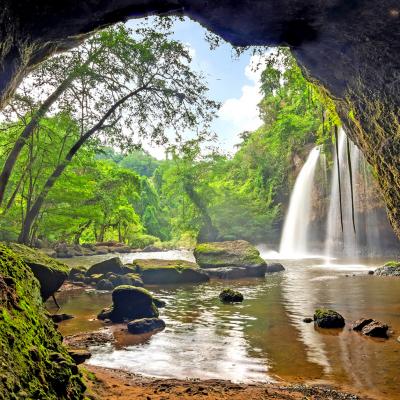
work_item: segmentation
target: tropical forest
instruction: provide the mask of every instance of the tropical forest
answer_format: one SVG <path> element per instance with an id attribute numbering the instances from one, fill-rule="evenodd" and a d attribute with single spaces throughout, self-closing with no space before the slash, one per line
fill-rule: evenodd
<path id="1" fill-rule="evenodd" d="M 400 60 L 395 38 L 399 35 L 400 10 L 395 1 L 347 5 L 286 0 L 284 9 L 271 1 L 217 2 L 124 0 L 112 2 L 30 2 L 5 0 L 0 19 L 0 283 L 0 399 L 164 400 L 186 399 L 399 400 L 400 314 L 400 168 L 398 162 L 400 112 L 398 71 Z"/>

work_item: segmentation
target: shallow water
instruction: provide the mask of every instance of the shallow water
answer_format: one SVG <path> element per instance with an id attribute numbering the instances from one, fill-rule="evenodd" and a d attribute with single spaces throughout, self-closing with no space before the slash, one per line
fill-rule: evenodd
<path id="1" fill-rule="evenodd" d="M 120 336 L 116 347 L 104 346 L 94 348 L 90 364 L 126 369 L 141 374 L 162 377 L 219 378 L 237 381 L 256 381 L 285 380 L 329 383 L 384 399 L 399 399 L 400 375 L 400 344 L 396 339 L 400 334 L 400 279 L 370 276 L 366 271 L 382 264 L 383 260 L 357 260 L 357 265 L 350 260 L 326 266 L 321 259 L 283 261 L 286 268 L 284 273 L 270 275 L 263 279 L 240 280 L 227 283 L 214 281 L 206 284 L 150 289 L 159 297 L 167 301 L 167 307 L 159 310 L 168 327 L 162 332 L 132 344 L 132 337 L 128 334 Z M 64 312 L 76 315 L 74 319 L 60 323 L 60 329 L 64 335 L 97 329 L 104 325 L 94 318 L 100 309 L 110 303 L 110 294 L 78 291 L 61 293 L 58 297 Z M 331 307 L 346 317 L 347 325 L 343 330 L 316 330 L 313 324 L 305 324 L 302 319 L 313 314 L 316 307 Z M 394 333 L 389 340 L 372 339 L 348 330 L 349 323 L 361 317 L 372 317 L 389 324 Z M 229 285 L 243 292 L 246 301 L 238 305 L 224 305 L 219 302 L 218 295 L 221 289 Z M 164 252 L 163 257 L 176 258 L 177 253 Z M 71 261 L 82 264 L 83 256 Z M 146 253 L 148 258 L 158 258 L 154 253 Z M 131 260 L 133 255 L 124 255 L 125 262 Z M 134 258 L 142 258 L 143 254 L 135 254 Z M 190 254 L 185 253 L 184 258 L 190 258 Z"/>

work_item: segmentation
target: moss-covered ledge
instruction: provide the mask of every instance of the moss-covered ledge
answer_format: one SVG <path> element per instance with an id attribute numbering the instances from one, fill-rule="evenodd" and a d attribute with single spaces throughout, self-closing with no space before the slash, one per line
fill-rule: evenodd
<path id="1" fill-rule="evenodd" d="M 2 399 L 82 399 L 85 388 L 79 370 L 62 344 L 62 337 L 56 330 L 53 322 L 47 318 L 43 305 L 38 282 L 30 269 L 22 260 L 5 245 L 0 243 L 0 393 Z"/>

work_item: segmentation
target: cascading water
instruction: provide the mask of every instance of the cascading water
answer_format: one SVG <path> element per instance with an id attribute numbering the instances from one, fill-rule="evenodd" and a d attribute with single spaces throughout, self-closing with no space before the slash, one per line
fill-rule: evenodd
<path id="1" fill-rule="evenodd" d="M 307 244 L 308 230 L 310 221 L 311 201 L 314 177 L 316 168 L 320 154 L 320 147 L 315 147 L 310 153 L 296 180 L 290 199 L 289 208 L 285 221 L 280 246 L 280 255 L 287 258 L 299 258 L 307 256 Z"/>
<path id="2" fill-rule="evenodd" d="M 325 247 L 325 254 L 328 260 L 336 255 L 350 257 L 354 257 L 358 254 L 357 247 L 356 232 L 353 227 L 352 208 L 351 188 L 349 180 L 349 167 L 347 153 L 347 138 L 343 129 L 340 129 L 338 137 L 338 154 L 335 158 L 332 172 L 330 202 L 328 214 Z M 358 166 L 359 152 L 357 148 L 351 144 L 350 151 L 352 163 L 352 167 Z M 353 205 L 358 197 L 357 192 L 357 185 L 353 185 L 354 190 L 353 195 Z M 341 186 L 339 191 L 339 183 L 338 168 L 337 163 L 339 159 L 339 169 Z M 355 217 L 355 225 L 357 230 L 358 223 L 356 212 Z M 342 218 L 340 214 L 340 201 L 342 205 Z M 344 222 L 342 227 L 341 220 Z"/>
<path id="3" fill-rule="evenodd" d="M 328 265 L 332 258 L 349 258 L 356 262 L 360 256 L 369 257 L 382 255 L 387 251 L 396 251 L 398 243 L 386 218 L 385 214 L 374 179 L 365 159 L 360 151 L 353 143 L 349 142 L 344 131 L 340 129 L 338 137 L 338 157 L 333 157 L 334 161 L 331 171 L 329 184 L 327 161 L 324 154 L 320 154 L 320 148 L 316 147 L 311 151 L 304 165 L 297 178 L 292 192 L 281 238 L 279 254 L 275 253 L 272 258 L 300 258 L 316 256 L 316 254 L 324 254 Z M 325 199 L 329 199 L 329 207 L 327 213 L 321 213 Z M 340 196 L 342 205 L 343 230 L 341 225 L 340 208 Z M 337 159 L 339 159 L 339 170 L 341 185 L 339 194 L 339 184 Z M 348 160 L 347 145 L 350 151 L 350 165 Z M 353 228 L 352 201 L 354 208 L 354 226 Z M 325 229 L 325 240 L 318 239 L 323 235 Z M 352 174 L 352 186 L 350 180 L 350 166 Z M 351 194 L 351 187 L 353 187 L 353 200 Z M 317 168 L 321 173 L 316 175 Z M 313 215 L 315 220 L 310 221 Z M 319 193 L 320 199 L 316 198 Z"/>

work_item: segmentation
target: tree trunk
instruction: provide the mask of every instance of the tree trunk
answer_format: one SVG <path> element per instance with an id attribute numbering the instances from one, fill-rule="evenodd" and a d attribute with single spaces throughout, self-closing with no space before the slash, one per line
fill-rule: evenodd
<path id="1" fill-rule="evenodd" d="M 41 120 L 45 115 L 49 109 L 61 95 L 69 86 L 73 80 L 75 76 L 74 74 L 70 74 L 41 105 L 24 129 L 16 141 L 4 164 L 0 177 L 0 207 L 3 201 L 7 185 L 16 162 L 20 153 L 27 141 L 31 136 Z"/>
<path id="2" fill-rule="evenodd" d="M 41 192 L 33 204 L 31 208 L 27 211 L 18 240 L 19 243 L 27 244 L 29 240 L 29 234 L 34 223 L 49 192 L 52 188 L 57 180 L 71 161 L 75 155 L 87 140 L 99 130 L 102 128 L 109 116 L 115 112 L 117 108 L 130 98 L 146 88 L 148 85 L 144 85 L 126 95 L 116 102 L 91 129 L 85 132 L 69 151 L 62 163 L 57 166 L 46 182 Z"/>

